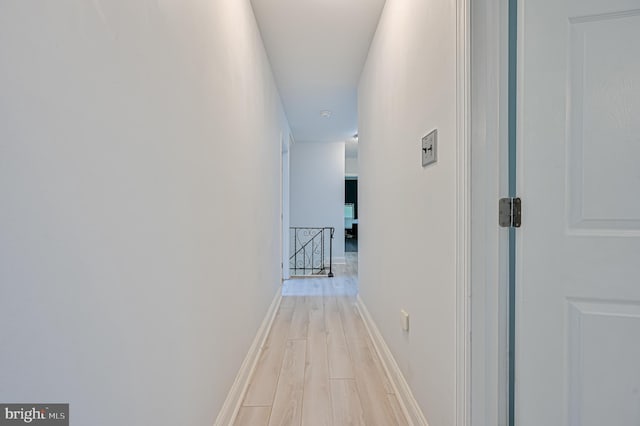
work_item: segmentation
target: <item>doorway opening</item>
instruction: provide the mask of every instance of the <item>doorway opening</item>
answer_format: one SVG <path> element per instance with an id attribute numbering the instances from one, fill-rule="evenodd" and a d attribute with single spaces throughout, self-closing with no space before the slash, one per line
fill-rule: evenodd
<path id="1" fill-rule="evenodd" d="M 344 241 L 345 247 L 345 256 L 349 255 L 357 257 L 358 249 L 359 214 L 358 197 L 358 136 L 356 133 L 351 140 L 345 141 L 345 175 L 344 198 L 344 217 L 345 237 Z"/>
<path id="2" fill-rule="evenodd" d="M 344 209 L 345 231 L 345 253 L 358 253 L 358 208 L 357 191 L 358 181 L 357 177 L 347 177 L 345 180 L 345 205 Z"/>

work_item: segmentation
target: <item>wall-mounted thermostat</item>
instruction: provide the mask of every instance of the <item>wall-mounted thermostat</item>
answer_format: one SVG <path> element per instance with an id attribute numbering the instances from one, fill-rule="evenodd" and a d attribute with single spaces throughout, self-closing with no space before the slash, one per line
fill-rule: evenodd
<path id="1" fill-rule="evenodd" d="M 437 129 L 435 129 L 422 138 L 422 166 L 424 167 L 437 161 Z"/>

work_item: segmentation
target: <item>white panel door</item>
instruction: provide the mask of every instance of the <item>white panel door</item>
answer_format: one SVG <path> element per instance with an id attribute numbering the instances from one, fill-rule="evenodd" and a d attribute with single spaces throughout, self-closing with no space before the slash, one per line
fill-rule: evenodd
<path id="1" fill-rule="evenodd" d="M 523 227 L 517 231 L 516 358 L 516 422 L 518 426 L 640 426 L 640 0 L 523 0 L 519 2 L 518 81 L 518 194 L 523 200 Z"/>

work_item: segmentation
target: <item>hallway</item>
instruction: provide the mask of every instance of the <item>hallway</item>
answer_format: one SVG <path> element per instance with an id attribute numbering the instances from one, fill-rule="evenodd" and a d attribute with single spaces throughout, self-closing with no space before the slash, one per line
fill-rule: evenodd
<path id="1" fill-rule="evenodd" d="M 255 371 L 235 425 L 240 426 L 281 425 L 377 425 L 386 426 L 407 424 L 392 387 L 385 374 L 356 306 L 357 285 L 357 253 L 347 253 L 347 265 L 337 265 L 335 278 L 291 279 L 284 283 L 282 301 L 266 344 Z"/>
<path id="2" fill-rule="evenodd" d="M 458 132 L 463 106 L 456 76 L 461 76 L 457 31 L 466 10 L 461 1 L 362 0 L 346 2 L 300 2 L 293 0 L 148 1 L 108 0 L 58 2 L 0 0 L 0 188 L 0 330 L 0 403 L 39 404 L 50 400 L 68 404 L 73 425 L 228 426 L 234 424 L 360 424 L 449 426 L 460 423 L 461 394 L 457 295 L 462 286 L 459 222 L 462 133 Z M 335 279 L 288 281 L 282 290 L 282 268 L 287 262 L 290 227 L 334 227 L 333 259 L 339 264 L 354 253 L 343 253 L 346 176 L 358 179 L 358 270 L 334 268 Z M 422 139 L 437 129 L 438 162 L 422 167 Z M 359 153 L 347 161 L 347 145 Z M 400 320 L 411 316 L 410 330 Z"/>

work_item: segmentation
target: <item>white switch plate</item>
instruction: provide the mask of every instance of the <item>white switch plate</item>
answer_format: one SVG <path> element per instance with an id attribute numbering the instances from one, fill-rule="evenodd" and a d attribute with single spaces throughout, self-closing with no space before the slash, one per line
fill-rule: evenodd
<path id="1" fill-rule="evenodd" d="M 422 166 L 424 167 L 437 161 L 437 129 L 435 129 L 422 138 L 422 145 L 421 149 L 422 157 Z"/>
<path id="2" fill-rule="evenodd" d="M 402 327 L 403 331 L 409 331 L 409 315 L 405 310 L 401 310 Z"/>

